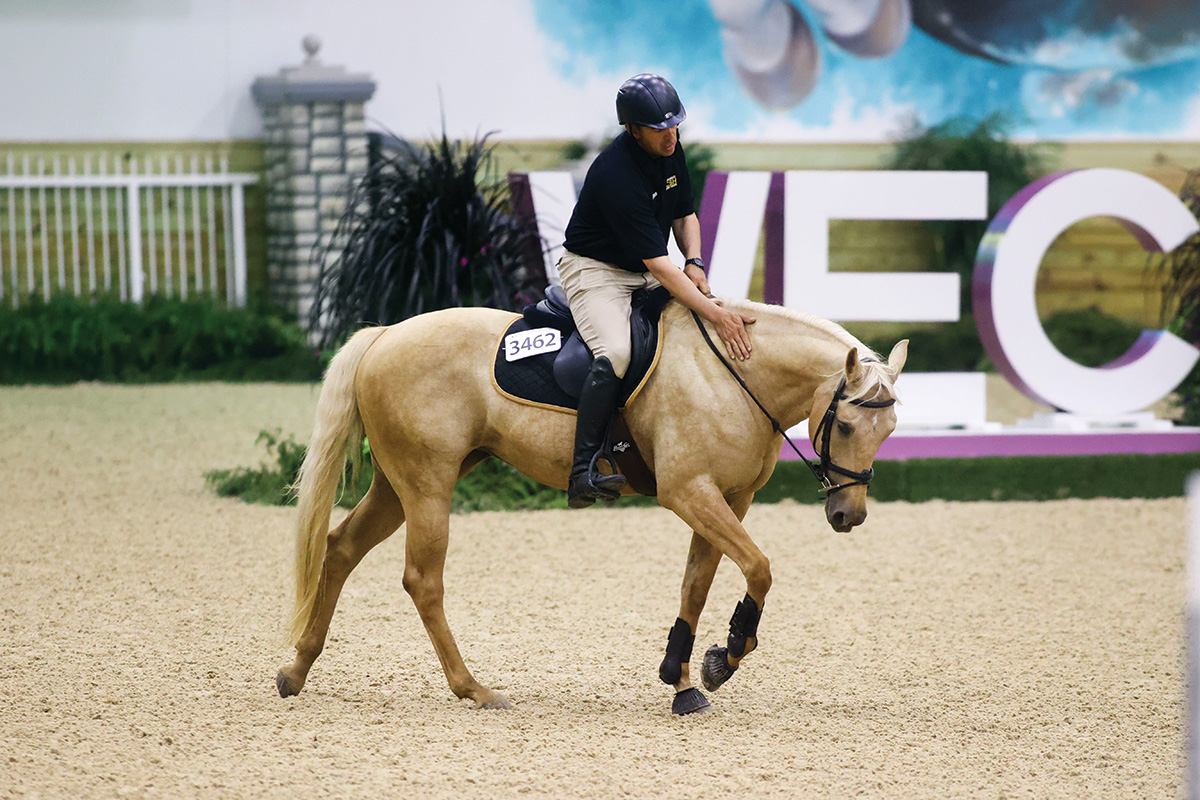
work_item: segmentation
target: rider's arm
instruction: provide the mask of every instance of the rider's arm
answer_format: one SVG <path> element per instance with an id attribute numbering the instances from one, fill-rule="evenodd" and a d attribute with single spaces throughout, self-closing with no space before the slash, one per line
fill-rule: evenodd
<path id="1" fill-rule="evenodd" d="M 668 256 L 664 255 L 649 259 L 644 259 L 644 263 L 651 274 L 677 299 L 685 306 L 713 324 L 719 336 L 725 344 L 730 356 L 740 360 L 749 359 L 751 351 L 750 336 L 744 325 L 755 322 L 753 318 L 723 307 L 702 292 L 688 276 L 670 261 Z"/>

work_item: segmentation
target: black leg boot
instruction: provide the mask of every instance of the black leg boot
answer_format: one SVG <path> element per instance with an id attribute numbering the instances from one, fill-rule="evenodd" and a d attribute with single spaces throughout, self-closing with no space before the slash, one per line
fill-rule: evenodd
<path id="1" fill-rule="evenodd" d="M 627 483 L 625 477 L 619 474 L 605 475 L 596 468 L 597 457 L 605 457 L 602 453 L 607 436 L 611 417 L 615 409 L 621 381 L 615 374 L 608 359 L 602 356 L 594 360 L 580 395 L 575 441 L 573 466 L 571 471 L 568 492 L 568 505 L 574 509 L 591 506 L 597 499 L 614 500 Z"/>

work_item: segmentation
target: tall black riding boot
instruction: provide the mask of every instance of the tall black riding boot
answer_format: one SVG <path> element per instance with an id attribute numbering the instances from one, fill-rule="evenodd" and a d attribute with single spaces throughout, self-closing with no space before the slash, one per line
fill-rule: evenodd
<path id="1" fill-rule="evenodd" d="M 604 447 L 612 414 L 615 409 L 621 381 L 614 373 L 610 362 L 605 356 L 594 360 L 580 395 L 574 450 L 574 457 L 568 489 L 568 505 L 574 509 L 591 506 L 596 499 L 615 500 L 626 484 L 626 478 L 620 474 L 606 475 L 597 470 L 596 463 Z"/>

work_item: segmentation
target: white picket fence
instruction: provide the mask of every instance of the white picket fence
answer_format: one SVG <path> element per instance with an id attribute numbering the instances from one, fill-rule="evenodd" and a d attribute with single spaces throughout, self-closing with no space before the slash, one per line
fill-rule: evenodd
<path id="1" fill-rule="evenodd" d="M 210 156 L 129 158 L 111 154 L 76 156 L 17 156 L 10 152 L 0 163 L 0 301 L 16 306 L 31 296 L 115 294 L 124 300 L 140 301 L 148 294 L 218 297 L 237 307 L 246 303 L 246 250 L 244 188 L 259 178 L 251 173 L 229 173 L 227 158 Z"/>

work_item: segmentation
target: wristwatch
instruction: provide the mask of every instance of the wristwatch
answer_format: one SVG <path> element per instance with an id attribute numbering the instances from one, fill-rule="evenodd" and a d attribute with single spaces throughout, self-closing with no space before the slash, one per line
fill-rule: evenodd
<path id="1" fill-rule="evenodd" d="M 698 257 L 694 257 L 686 260 L 685 263 L 685 267 L 689 265 L 695 265 L 704 270 L 705 265 L 702 259 Z"/>

